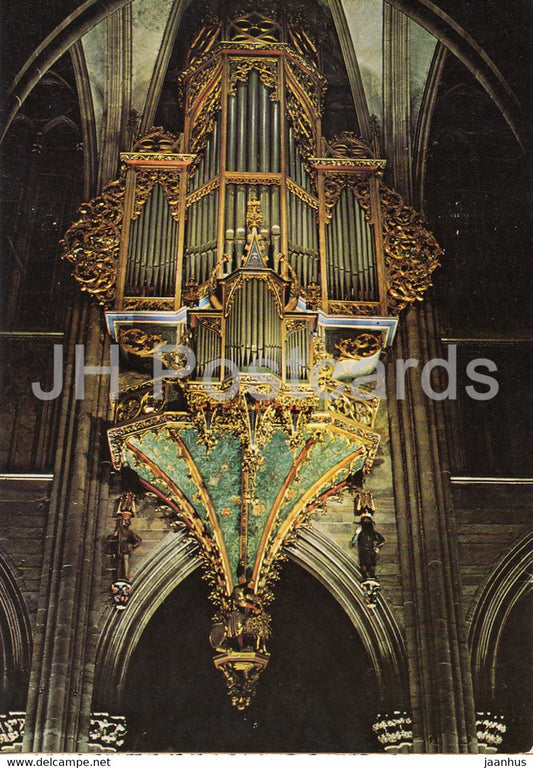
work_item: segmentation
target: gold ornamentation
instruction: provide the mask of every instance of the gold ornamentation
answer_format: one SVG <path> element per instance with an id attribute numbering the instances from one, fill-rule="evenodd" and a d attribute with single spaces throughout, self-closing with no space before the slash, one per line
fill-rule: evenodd
<path id="1" fill-rule="evenodd" d="M 427 228 L 427 222 L 424 216 L 405 204 L 400 194 L 380 184 L 380 197 L 383 226 L 383 242 L 387 280 L 387 302 L 389 313 L 396 315 L 412 302 L 422 300 L 424 292 L 432 285 L 431 274 L 440 264 L 440 259 L 443 253 L 435 238 Z M 368 186 L 356 178 L 352 178 L 350 184 L 362 208 L 370 215 L 370 194 Z"/>
<path id="2" fill-rule="evenodd" d="M 105 186 L 102 194 L 83 204 L 78 210 L 79 218 L 67 231 L 60 244 L 62 256 L 74 265 L 73 276 L 83 290 L 95 297 L 102 306 L 109 307 L 114 301 L 116 290 L 117 266 L 119 255 L 125 186 L 124 175 Z"/>
<path id="3" fill-rule="evenodd" d="M 198 98 L 202 91 L 214 77 L 220 65 L 219 61 L 215 59 L 197 71 L 194 78 L 191 78 L 188 84 L 188 104 L 189 110 L 193 109 L 197 102 Z M 183 75 L 178 78 L 178 82 L 182 81 Z"/>
<path id="4" fill-rule="evenodd" d="M 288 335 L 296 331 L 304 328 L 309 325 L 309 321 L 307 320 L 294 319 L 290 319 L 286 321 L 286 330 Z"/>
<path id="5" fill-rule="evenodd" d="M 286 182 L 288 191 L 289 190 L 304 202 L 310 207 L 316 210 L 318 210 L 319 205 L 318 200 L 297 184 L 291 179 L 287 178 Z"/>
<path id="6" fill-rule="evenodd" d="M 213 12 L 212 8 L 207 7 L 206 13 L 201 22 L 200 28 L 193 40 L 190 46 L 188 56 L 189 66 L 195 67 L 208 56 L 215 46 L 220 37 L 222 29 L 222 23 L 220 18 Z"/>
<path id="7" fill-rule="evenodd" d="M 381 335 L 367 333 L 363 333 L 353 338 L 348 338 L 344 339 L 334 347 L 338 353 L 339 359 L 350 359 L 359 360 L 363 358 L 372 356 L 381 351 L 383 345 Z"/>
<path id="8" fill-rule="evenodd" d="M 357 169 L 368 170 L 376 169 L 379 175 L 385 169 L 387 160 L 381 159 L 373 159 L 345 157 L 310 157 L 308 161 L 310 165 L 318 170 L 334 170 L 332 171 Z"/>
<path id="9" fill-rule="evenodd" d="M 200 294 L 198 283 L 196 279 L 192 275 L 185 283 L 182 292 L 182 300 L 184 304 L 191 307 L 197 304 Z"/>
<path id="10" fill-rule="evenodd" d="M 374 154 L 369 146 L 363 142 L 361 138 L 351 131 L 343 131 L 339 136 L 335 136 L 330 141 L 324 140 L 327 156 L 335 159 L 342 158 L 354 158 L 359 159 L 370 158 L 374 158 Z"/>
<path id="11" fill-rule="evenodd" d="M 214 331 L 219 335 L 221 334 L 221 326 L 222 320 L 220 316 L 215 317 L 211 316 L 201 315 L 196 315 L 198 322 L 207 328 Z"/>
<path id="12" fill-rule="evenodd" d="M 262 174 L 258 174 L 251 172 L 240 172 L 226 171 L 226 179 L 227 183 L 252 185 L 279 186 L 281 183 L 281 174 L 277 173 Z"/>
<path id="13" fill-rule="evenodd" d="M 275 42 L 279 41 L 281 34 L 281 27 L 274 19 L 253 9 L 251 13 L 242 14 L 240 17 L 232 19 L 229 28 L 228 36 L 231 41 L 238 42 L 256 41 Z"/>
<path id="14" fill-rule="evenodd" d="M 346 302 L 340 301 L 330 301 L 328 304 L 329 313 L 334 314 L 346 315 L 367 316 L 375 316 L 380 314 L 380 305 L 376 303 Z"/>
<path id="15" fill-rule="evenodd" d="M 136 176 L 135 199 L 131 220 L 138 218 L 144 205 L 150 196 L 155 184 L 160 184 L 166 195 L 170 210 L 172 215 L 175 220 L 179 219 L 180 206 L 181 202 L 180 191 L 180 183 L 181 171 L 171 171 L 155 168 L 151 169 L 136 170 Z"/>
<path id="16" fill-rule="evenodd" d="M 158 349 L 162 346 L 168 343 L 164 337 L 157 333 L 150 334 L 139 328 L 134 327 L 125 330 L 121 330 L 119 337 L 119 342 L 122 349 L 126 352 L 142 357 L 151 356 Z"/>
<path id="17" fill-rule="evenodd" d="M 125 310 L 152 311 L 170 311 L 174 310 L 174 299 L 133 297 L 128 297 L 124 299 L 122 307 Z"/>
<path id="18" fill-rule="evenodd" d="M 219 177 L 217 176 L 189 194 L 186 198 L 186 203 L 187 207 L 189 207 L 196 202 L 213 191 L 219 188 Z"/>
<path id="19" fill-rule="evenodd" d="M 322 301 L 322 290 L 320 284 L 315 281 L 311 281 L 308 285 L 305 292 L 305 297 L 308 309 L 316 311 L 320 309 Z"/>
<path id="20" fill-rule="evenodd" d="M 246 82 L 250 72 L 253 70 L 257 71 L 261 81 L 270 93 L 270 99 L 273 101 L 279 101 L 280 97 L 279 90 L 279 68 L 277 58 L 253 57 L 235 57 L 231 56 L 230 61 L 229 86 L 228 91 L 229 95 L 235 95 L 237 91 L 237 82 Z"/>
<path id="21" fill-rule="evenodd" d="M 296 51 L 307 60 L 314 64 L 318 64 L 318 48 L 314 40 L 305 28 L 302 9 L 299 9 L 296 15 L 288 20 L 288 25 L 289 41 Z"/>
<path id="22" fill-rule="evenodd" d="M 323 110 L 323 98 L 326 88 L 326 82 L 318 72 L 312 77 L 307 70 L 296 66 L 292 66 L 287 60 L 286 65 L 286 71 L 290 78 L 297 83 L 307 98 L 312 108 L 315 117 L 321 117 Z"/>
<path id="23" fill-rule="evenodd" d="M 251 228 L 256 227 L 254 228 L 260 227 L 263 222 L 263 218 L 261 208 L 261 204 L 259 200 L 255 197 L 248 201 L 247 208 L 247 225 Z"/>
<path id="24" fill-rule="evenodd" d="M 275 301 L 276 307 L 279 317 L 283 317 L 283 305 L 280 291 L 280 287 L 270 274 L 251 273 L 241 272 L 234 281 L 232 281 L 230 289 L 228 293 L 224 308 L 224 316 L 227 317 L 230 311 L 238 291 L 242 286 L 245 281 L 256 280 L 264 281 L 268 289 L 273 296 Z"/>
<path id="25" fill-rule="evenodd" d="M 131 152 L 134 153 L 147 154 L 160 153 L 164 155 L 164 159 L 168 161 L 167 153 L 179 153 L 182 148 L 182 143 L 183 137 L 181 133 L 177 136 L 165 130 L 161 126 L 156 127 L 154 126 L 145 134 L 137 139 L 133 145 Z"/>
<path id="26" fill-rule="evenodd" d="M 370 428 L 374 426 L 375 419 L 380 401 L 378 397 L 371 400 L 358 400 L 352 397 L 345 391 L 338 396 L 329 400 L 328 407 L 331 410 L 341 414 L 347 418 L 354 420 Z M 335 387 L 339 384 L 335 381 L 330 391 L 334 391 Z"/>
<path id="27" fill-rule="evenodd" d="M 315 131 L 310 119 L 306 112 L 297 94 L 293 90 L 288 89 L 286 95 L 286 107 L 288 116 L 292 124 L 294 137 L 299 146 L 301 155 L 304 159 L 308 159 L 313 155 L 315 148 Z"/>
<path id="28" fill-rule="evenodd" d="M 244 652 L 231 651 L 214 657 L 215 667 L 223 672 L 227 683 L 229 696 L 233 705 L 240 710 L 244 710 L 249 706 L 254 695 L 259 677 L 267 665 L 271 654 L 260 654 L 252 651 Z"/>
<path id="29" fill-rule="evenodd" d="M 142 165 L 147 166 L 154 165 L 162 165 L 176 167 L 185 167 L 194 162 L 197 156 L 193 154 L 181 154 L 152 153 L 148 154 L 129 152 L 124 152 L 119 155 L 123 164 L 135 166 Z"/>
<path id="30" fill-rule="evenodd" d="M 190 148 L 193 153 L 200 154 L 207 145 L 208 138 L 213 130 L 216 116 L 221 107 L 221 87 L 222 61 L 220 61 L 213 78 L 202 78 L 203 84 L 200 95 L 196 101 L 201 103 L 200 109 L 196 112 L 193 105 L 189 105 L 189 114 L 192 120 L 192 124 L 190 142 Z"/>

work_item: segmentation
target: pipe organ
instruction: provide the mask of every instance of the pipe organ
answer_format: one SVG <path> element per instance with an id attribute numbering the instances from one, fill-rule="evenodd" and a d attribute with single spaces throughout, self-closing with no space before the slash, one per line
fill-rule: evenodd
<path id="1" fill-rule="evenodd" d="M 265 610 L 285 543 L 327 499 L 370 471 L 380 437 L 373 431 L 379 400 L 342 383 L 375 371 L 382 350 L 392 343 L 400 310 L 423 296 L 441 252 L 421 217 L 381 182 L 386 161 L 376 158 L 367 144 L 350 132 L 325 139 L 322 124 L 326 83 L 319 68 L 320 56 L 301 18 L 290 17 L 277 2 L 264 11 L 252 10 L 219 18 L 212 13 L 195 36 L 178 84 L 183 98 L 184 130 L 178 138 L 156 127 L 121 155 L 121 177 L 105 187 L 101 195 L 80 208 L 80 217 L 67 232 L 62 246 L 78 284 L 104 306 L 110 337 L 120 345 L 126 369 L 109 439 L 114 467 L 129 467 L 169 509 L 168 518 L 187 528 L 198 544 L 217 614 L 210 640 L 217 653 L 213 663 L 225 674 L 232 703 L 242 709 L 249 705 L 258 677 L 267 664 L 271 621 Z M 238 624 L 242 604 L 253 613 L 245 624 Z M 157 369 L 159 374 L 160 396 L 154 394 Z"/>

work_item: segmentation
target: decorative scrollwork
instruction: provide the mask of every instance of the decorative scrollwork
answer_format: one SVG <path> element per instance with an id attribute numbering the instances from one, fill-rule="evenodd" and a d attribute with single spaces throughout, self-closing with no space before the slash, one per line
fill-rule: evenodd
<path id="1" fill-rule="evenodd" d="M 169 342 L 160 334 L 153 333 L 151 334 L 139 328 L 134 327 L 120 331 L 119 342 L 122 349 L 126 352 L 142 357 L 150 356 L 158 349 Z"/>
<path id="2" fill-rule="evenodd" d="M 354 132 L 348 131 L 343 131 L 339 136 L 335 136 L 329 141 L 324 139 L 324 143 L 326 151 L 326 156 L 334 158 L 344 157 L 355 158 L 374 158 L 374 154 L 371 148 L 358 137 Z"/>
<path id="3" fill-rule="evenodd" d="M 383 229 L 383 244 L 387 277 L 387 301 L 389 312 L 395 315 L 411 303 L 422 300 L 424 292 L 432 285 L 431 274 L 440 264 L 440 259 L 443 253 L 435 238 L 427 228 L 427 222 L 424 216 L 405 204 L 400 194 L 380 184 L 380 195 Z M 361 206 L 370 215 L 370 193 L 368 184 L 355 176 L 350 178 L 350 185 Z"/>
<path id="4" fill-rule="evenodd" d="M 148 132 L 137 138 L 131 150 L 134 153 L 160 153 L 164 154 L 171 153 L 179 153 L 182 148 L 182 143 L 183 137 L 181 133 L 177 136 L 167 131 L 161 126 L 155 127 L 154 125 Z"/>
<path id="5" fill-rule="evenodd" d="M 310 207 L 316 210 L 318 210 L 319 205 L 318 200 L 297 184 L 291 179 L 287 178 L 286 182 L 288 191 L 289 190 L 292 192 Z"/>
<path id="6" fill-rule="evenodd" d="M 359 360 L 365 357 L 369 357 L 376 354 L 381 350 L 383 345 L 381 335 L 369 333 L 363 333 L 353 338 L 348 338 L 344 339 L 339 343 L 334 346 L 340 359 L 350 359 Z"/>
<path id="7" fill-rule="evenodd" d="M 249 74 L 252 70 L 257 71 L 261 81 L 270 93 L 270 99 L 273 101 L 279 101 L 280 97 L 279 90 L 279 69 L 278 60 L 274 58 L 254 57 L 238 57 L 230 57 L 229 95 L 236 95 L 237 82 L 246 82 Z"/>
<path id="8" fill-rule="evenodd" d="M 315 132 L 312 124 L 307 114 L 302 108 L 300 100 L 293 90 L 288 89 L 286 95 L 286 107 L 288 115 L 293 127 L 293 131 L 295 139 L 299 146 L 302 156 L 307 159 L 314 155 L 315 147 Z"/>
<path id="9" fill-rule="evenodd" d="M 366 316 L 374 316 L 379 315 L 380 311 L 379 303 L 344 302 L 342 301 L 330 301 L 328 304 L 328 309 L 331 314 Z"/>
<path id="10" fill-rule="evenodd" d="M 296 66 L 292 66 L 286 61 L 286 72 L 299 86 L 306 95 L 316 117 L 320 117 L 323 112 L 323 98 L 326 88 L 326 82 L 317 72 L 315 77 L 311 76 L 306 69 Z"/>
<path id="11" fill-rule="evenodd" d="M 60 243 L 63 257 L 73 264 L 73 275 L 83 291 L 95 297 L 102 306 L 109 307 L 115 298 L 118 260 L 119 255 L 125 186 L 124 175 L 117 180 L 105 186 L 101 195 L 80 206 L 78 213 L 80 217 L 67 231 Z"/>
<path id="12" fill-rule="evenodd" d="M 139 297 L 129 297 L 124 299 L 123 306 L 123 310 L 156 311 L 170 311 L 174 309 L 174 299 L 155 299 Z"/>
<path id="13" fill-rule="evenodd" d="M 178 221 L 181 201 L 180 186 L 180 180 L 181 172 L 178 170 L 166 170 L 154 168 L 153 169 L 139 170 L 136 171 L 136 182 L 134 206 L 131 218 L 133 220 L 138 218 L 145 203 L 148 199 L 152 191 L 155 184 L 160 184 L 165 192 L 173 218 Z"/>
<path id="14" fill-rule="evenodd" d="M 186 201 L 187 207 L 188 207 L 219 187 L 219 178 L 220 177 L 216 176 L 208 182 L 192 192 L 187 196 Z"/>

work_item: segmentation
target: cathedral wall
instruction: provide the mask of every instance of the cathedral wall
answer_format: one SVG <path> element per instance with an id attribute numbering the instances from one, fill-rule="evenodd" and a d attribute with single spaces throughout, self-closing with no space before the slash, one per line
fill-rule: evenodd
<path id="1" fill-rule="evenodd" d="M 8 567 L 22 594 L 32 626 L 34 628 L 39 595 L 43 558 L 45 527 L 47 519 L 50 485 L 46 482 L 17 482 L 0 480 L 0 553 L 4 556 Z"/>

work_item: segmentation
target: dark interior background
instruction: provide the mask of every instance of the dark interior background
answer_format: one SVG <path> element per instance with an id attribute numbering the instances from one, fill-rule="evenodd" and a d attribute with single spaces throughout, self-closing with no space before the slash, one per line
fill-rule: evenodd
<path id="1" fill-rule="evenodd" d="M 198 751 L 354 752 L 377 751 L 379 746 L 372 733 L 371 725 L 379 706 L 373 668 L 353 626 L 340 606 L 325 588 L 303 569 L 291 561 L 283 565 L 281 580 L 275 588 L 276 599 L 271 607 L 273 636 L 268 645 L 272 657 L 258 682 L 256 697 L 247 711 L 241 713 L 231 705 L 222 673 L 215 669 L 212 660 L 214 653 L 208 641 L 213 609 L 207 598 L 207 587 L 197 570 L 171 594 L 150 621 L 133 656 L 126 685 L 124 710 L 132 735 L 124 750 L 193 752 Z"/>

